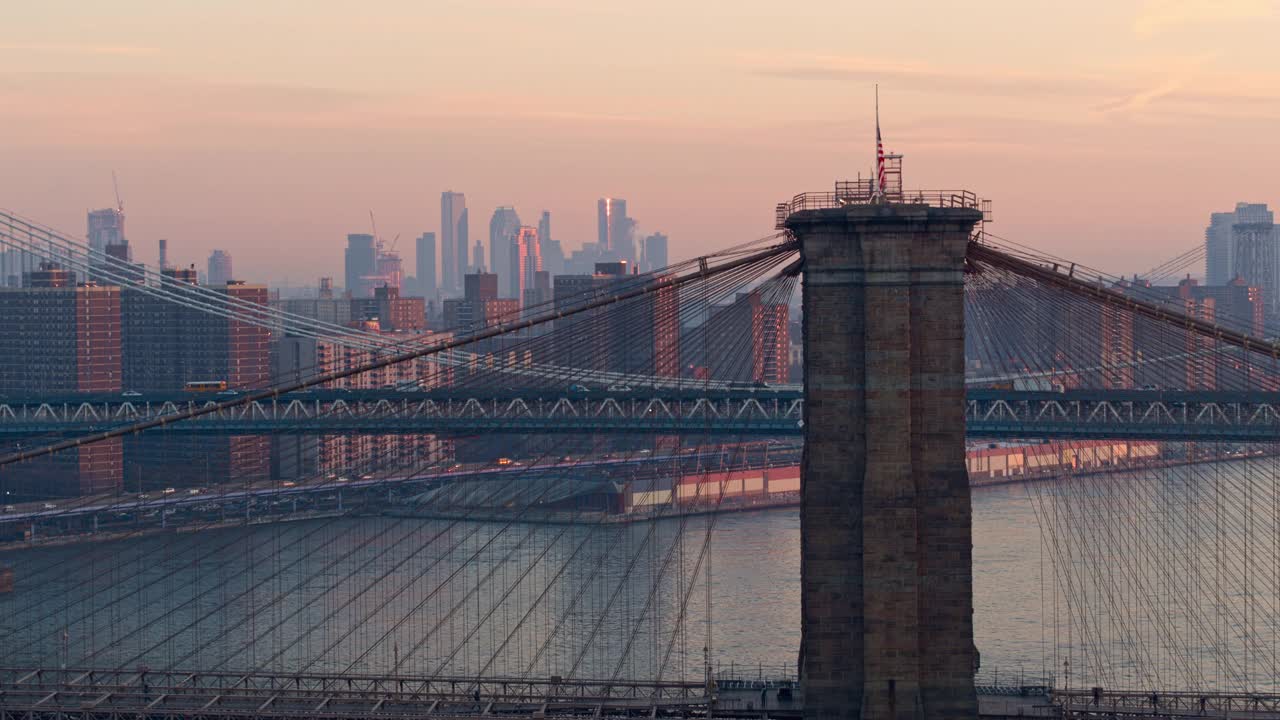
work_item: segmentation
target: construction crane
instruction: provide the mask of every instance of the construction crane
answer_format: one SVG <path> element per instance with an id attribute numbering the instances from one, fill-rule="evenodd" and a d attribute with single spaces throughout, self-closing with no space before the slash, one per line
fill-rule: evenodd
<path id="1" fill-rule="evenodd" d="M 383 252 L 383 245 L 377 230 L 375 217 L 373 212 L 370 208 L 369 213 L 375 245 L 379 252 Z M 386 251 L 388 253 L 393 253 L 397 244 L 401 233 L 397 233 L 389 247 Z"/>

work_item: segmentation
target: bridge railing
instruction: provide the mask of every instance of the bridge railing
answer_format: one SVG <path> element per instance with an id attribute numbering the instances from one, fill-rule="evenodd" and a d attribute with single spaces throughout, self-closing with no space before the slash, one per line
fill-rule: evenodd
<path id="1" fill-rule="evenodd" d="M 758 689 L 768 687 L 791 687 L 797 685 L 799 680 L 795 664 L 781 665 L 749 664 L 730 663 L 717 665 L 713 674 L 718 686 L 723 689 Z"/>
<path id="2" fill-rule="evenodd" d="M 1231 716 L 1237 713 L 1260 717 L 1275 717 L 1280 711 L 1280 695 L 1267 693 L 1173 692 L 1135 690 L 1110 690 L 1098 687 L 1052 691 L 1053 704 L 1062 707 L 1068 717 L 1083 716 L 1101 716 L 1114 717 L 1143 714 L 1151 716 L 1168 717 L 1180 715 L 1193 716 Z"/>
<path id="3" fill-rule="evenodd" d="M 0 667 L 0 694 L 10 698 L 28 690 L 40 695 L 51 692 L 73 696 L 97 697 L 106 692 L 126 694 L 141 691 L 151 697 L 201 694 L 211 697 L 228 693 L 266 698 L 289 692 L 317 697 L 376 698 L 409 695 L 419 698 L 446 698 L 467 699 L 478 695 L 485 700 L 581 700 L 596 703 L 609 700 L 642 699 L 649 701 L 676 700 L 699 702 L 705 700 L 705 686 L 700 682 L 615 679 L 537 678 L 397 675 L 393 674 L 254 672 L 222 670 L 206 671 L 140 668 L 24 668 Z"/>

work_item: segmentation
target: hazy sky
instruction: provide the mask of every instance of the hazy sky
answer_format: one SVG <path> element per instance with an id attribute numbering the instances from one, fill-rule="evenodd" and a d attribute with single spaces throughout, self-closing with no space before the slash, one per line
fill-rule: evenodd
<path id="1" fill-rule="evenodd" d="M 345 233 L 366 231 L 371 208 L 384 238 L 399 234 L 409 268 L 414 236 L 439 227 L 439 194 L 447 188 L 467 193 L 473 237 L 484 236 L 493 207 L 512 203 L 530 225 L 542 209 L 552 210 L 556 236 L 570 249 L 595 238 L 595 199 L 605 195 L 625 197 L 643 232 L 663 230 L 672 237 L 674 259 L 772 233 L 772 205 L 802 190 L 822 190 L 871 166 L 873 147 L 872 86 L 880 82 L 885 145 L 904 154 L 908 188 L 968 188 L 994 200 L 997 234 L 1116 271 L 1143 270 L 1200 242 L 1208 214 L 1243 200 L 1280 204 L 1280 2 L 1272 0 L 976 0 L 812 0 L 808 2 L 691 0 L 377 0 L 370 2 L 255 0 L 44 0 L 6 5 L 0 38 L 0 206 L 81 236 L 86 208 L 112 205 L 111 169 L 120 177 L 136 259 L 154 263 L 156 238 L 169 237 L 171 259 L 203 266 L 211 247 L 227 248 L 244 278 L 309 283 L 322 274 L 340 277 Z"/>

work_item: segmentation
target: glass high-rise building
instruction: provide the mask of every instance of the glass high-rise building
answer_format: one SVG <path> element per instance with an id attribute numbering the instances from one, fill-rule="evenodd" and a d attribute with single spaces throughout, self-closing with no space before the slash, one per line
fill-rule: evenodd
<path id="1" fill-rule="evenodd" d="M 549 211 L 544 210 L 541 215 L 537 230 L 543 269 L 553 276 L 566 273 L 564 252 L 559 241 L 553 238 L 551 227 L 551 215 Z"/>
<path id="2" fill-rule="evenodd" d="M 542 242 L 552 239 L 551 228 L 551 213 L 545 209 L 541 214 L 537 228 L 538 237 Z"/>
<path id="3" fill-rule="evenodd" d="M 634 222 L 627 215 L 627 203 L 625 199 L 613 198 L 601 198 L 598 202 L 598 239 L 597 246 L 601 259 L 609 261 L 624 260 L 634 266 L 636 257 L 633 235 Z"/>
<path id="4" fill-rule="evenodd" d="M 669 240 L 664 233 L 653 233 L 642 240 L 642 256 L 641 269 L 645 272 L 650 272 L 664 268 L 669 264 L 668 253 Z"/>
<path id="5" fill-rule="evenodd" d="M 376 275 L 376 251 L 374 237 L 369 234 L 348 234 L 348 245 L 345 252 L 345 286 L 348 293 L 354 298 L 368 297 L 371 293 L 371 289 L 363 278 Z"/>
<path id="6" fill-rule="evenodd" d="M 515 209 L 509 205 L 496 208 L 490 221 L 489 236 L 489 272 L 499 275 L 501 288 L 510 288 L 512 280 L 511 263 L 511 251 L 512 243 L 521 226 L 521 221 Z"/>
<path id="7" fill-rule="evenodd" d="M 416 240 L 416 271 L 418 287 L 425 298 L 429 300 L 434 299 L 437 293 L 436 232 L 425 232 Z"/>
<path id="8" fill-rule="evenodd" d="M 503 282 L 507 289 L 507 296 L 523 301 L 525 289 L 533 286 L 535 274 L 543 270 L 538 233 L 535 228 L 528 226 L 520 226 L 510 242 L 509 257 L 509 280 L 504 278 Z"/>
<path id="9" fill-rule="evenodd" d="M 468 213 L 464 194 L 446 190 L 441 197 L 441 289 L 447 293 L 455 293 L 461 288 L 463 276 L 467 274 L 469 263 Z"/>

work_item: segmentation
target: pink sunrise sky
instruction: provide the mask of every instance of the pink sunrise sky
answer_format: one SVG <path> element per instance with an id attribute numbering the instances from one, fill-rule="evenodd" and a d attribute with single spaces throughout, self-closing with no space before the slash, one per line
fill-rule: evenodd
<path id="1" fill-rule="evenodd" d="M 675 260 L 771 233 L 773 204 L 803 190 L 822 190 L 871 166 L 873 151 L 872 87 L 880 83 L 885 145 L 906 154 L 906 186 L 913 188 L 969 188 L 993 200 L 1000 235 L 1119 273 L 1144 270 L 1201 242 L 1208 214 L 1243 200 L 1280 205 L 1280 2 L 1273 0 L 979 0 L 975 2 L 822 0 L 801 3 L 704 0 L 473 0 L 285 1 L 44 0 L 9 4 L 0 31 L 0 206 L 80 236 L 86 208 L 112 205 L 111 170 L 119 174 L 136 259 L 154 263 L 156 238 L 167 237 L 173 261 L 203 265 L 211 248 L 227 249 L 246 280 L 311 283 L 320 275 L 340 276 L 346 232 L 366 232 L 371 208 L 386 239 L 398 234 L 410 268 L 414 236 L 438 228 L 441 190 L 466 192 L 474 238 L 486 236 L 493 207 L 513 204 L 530 224 L 547 208 L 567 249 L 594 240 L 597 197 L 625 197 L 642 230 L 669 233 Z"/>

